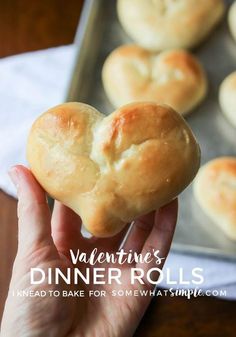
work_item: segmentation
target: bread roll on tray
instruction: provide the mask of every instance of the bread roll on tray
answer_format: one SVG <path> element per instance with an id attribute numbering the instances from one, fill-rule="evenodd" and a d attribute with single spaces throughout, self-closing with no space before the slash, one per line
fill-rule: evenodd
<path id="1" fill-rule="evenodd" d="M 231 6 L 229 11 L 228 16 L 229 27 L 232 35 L 236 42 L 236 0 Z"/>
<path id="2" fill-rule="evenodd" d="M 140 101 L 152 101 L 161 104 L 166 104 L 170 106 L 178 112 L 184 115 L 188 113 L 198 105 L 205 97 L 207 90 L 207 81 L 205 73 L 201 65 L 193 55 L 183 50 L 172 50 L 160 53 L 152 53 L 136 45 L 123 45 L 114 50 L 105 61 L 102 72 L 103 85 L 106 93 L 110 101 L 116 108 L 128 103 Z"/>
<path id="3" fill-rule="evenodd" d="M 232 125 L 236 127 L 236 71 L 226 77 L 222 83 L 220 87 L 219 94 L 219 100 L 221 107 L 222 111 L 226 117 L 231 123 Z"/>
<path id="4" fill-rule="evenodd" d="M 202 209 L 225 234 L 229 238 L 232 240 L 236 240 L 236 157 L 220 157 L 209 162 L 202 166 L 194 181 L 194 191 L 195 197 Z M 220 231 L 218 235 L 221 235 Z"/>
<path id="5" fill-rule="evenodd" d="M 201 42 L 208 36 L 215 26 L 222 18 L 225 9 L 224 0 L 118 0 L 117 5 L 118 16 L 123 27 L 129 36 L 137 43 L 147 49 L 158 51 L 173 48 L 191 48 L 197 45 Z"/>

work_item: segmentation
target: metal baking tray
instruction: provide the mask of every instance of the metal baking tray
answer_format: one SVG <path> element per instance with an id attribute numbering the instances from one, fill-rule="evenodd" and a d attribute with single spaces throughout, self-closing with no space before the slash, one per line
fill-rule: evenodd
<path id="1" fill-rule="evenodd" d="M 119 45 L 132 42 L 126 35 L 117 19 L 116 0 L 86 0 L 84 6 L 75 40 L 78 50 L 74 69 L 66 101 L 78 101 L 87 103 L 94 106 L 100 111 L 107 114 L 111 113 L 114 109 L 108 100 L 103 89 L 101 78 L 101 72 L 104 61 L 109 53 Z M 222 115 L 218 102 L 218 91 L 220 83 L 228 74 L 236 69 L 236 44 L 233 40 L 228 30 L 226 17 L 222 22 L 207 39 L 206 41 L 193 51 L 204 65 L 209 79 L 209 92 L 205 101 L 186 118 L 199 141 L 202 153 L 202 164 L 218 156 L 236 155 L 236 131 Z M 205 215 L 195 201 L 192 192 L 192 186 L 189 186 L 180 196 L 180 207 L 178 223 L 172 249 L 181 252 L 198 253 L 236 259 L 236 244 L 228 239 Z M 233 1 L 226 1 L 228 6 Z"/>

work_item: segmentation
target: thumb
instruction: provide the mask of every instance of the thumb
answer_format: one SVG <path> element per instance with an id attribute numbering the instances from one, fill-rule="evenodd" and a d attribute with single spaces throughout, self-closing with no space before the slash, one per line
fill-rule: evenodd
<path id="1" fill-rule="evenodd" d="M 45 192 L 36 180 L 30 170 L 20 165 L 18 165 L 11 168 L 9 172 L 10 177 L 17 189 L 18 201 L 18 251 L 30 253 L 46 245 L 50 245 L 54 246 L 51 234 L 51 218 L 50 211 L 48 206 Z"/>

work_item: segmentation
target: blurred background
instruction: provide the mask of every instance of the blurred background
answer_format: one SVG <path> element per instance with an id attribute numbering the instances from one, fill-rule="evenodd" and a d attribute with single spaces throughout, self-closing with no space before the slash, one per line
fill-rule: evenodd
<path id="1" fill-rule="evenodd" d="M 74 38 L 80 16 L 83 0 L 0 0 L 0 57 L 4 63 L 4 57 L 73 43 Z M 161 297 L 154 299 L 135 335 L 135 336 L 162 337 L 172 335 L 176 337 L 206 336 L 219 337 L 235 336 L 236 322 L 235 318 L 236 302 L 208 297 L 202 297 L 189 299 L 178 297 Z M 17 231 L 16 200 L 0 189 L 0 312 L 1 316 L 7 292 L 12 266 L 16 251 L 17 239 Z M 2 151 L 7 151 L 7 145 L 1 143 Z M 11 91 L 11 87 L 7 87 L 6 91 Z M 109 2 L 115 0 L 105 0 Z"/>
<path id="2" fill-rule="evenodd" d="M 0 57 L 3 57 L 20 53 L 72 43 L 77 26 L 83 1 L 83 0 L 26 0 L 0 0 Z"/>

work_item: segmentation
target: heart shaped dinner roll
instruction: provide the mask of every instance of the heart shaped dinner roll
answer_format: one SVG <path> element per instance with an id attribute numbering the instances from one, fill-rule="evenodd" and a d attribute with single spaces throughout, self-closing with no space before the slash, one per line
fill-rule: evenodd
<path id="1" fill-rule="evenodd" d="M 222 157 L 213 160 L 205 164 L 200 170 L 194 182 L 194 193 L 197 201 L 204 211 L 225 234 L 232 240 L 236 240 L 236 157 Z"/>
<path id="2" fill-rule="evenodd" d="M 180 115 L 167 106 L 159 106 L 154 103 L 139 103 L 127 105 L 119 109 L 107 117 L 90 106 L 82 103 L 67 103 L 52 108 L 38 118 L 33 125 L 28 139 L 27 156 L 32 172 L 43 187 L 52 197 L 60 201 L 72 209 L 81 216 L 83 223 L 91 234 L 100 237 L 111 236 L 119 232 L 127 222 L 134 220 L 138 216 L 156 209 L 172 200 L 192 181 L 199 167 L 199 148 L 189 127 Z"/>
<path id="3" fill-rule="evenodd" d="M 144 47 L 151 50 L 161 50 L 173 48 L 192 48 L 201 42 L 211 31 L 215 25 L 219 22 L 223 15 L 225 7 L 223 0 L 118 0 L 117 5 L 118 15 L 122 26 L 129 36 L 139 44 Z"/>
<path id="4" fill-rule="evenodd" d="M 186 114 L 202 101 L 206 94 L 207 88 L 207 82 L 205 73 L 202 67 L 195 57 L 189 53 L 183 50 L 175 50 L 163 52 L 159 54 L 150 52 L 136 45 L 124 45 L 114 50 L 108 57 L 104 64 L 102 74 L 104 88 L 109 99 L 115 107 L 119 107 L 125 104 L 138 101 L 153 101 L 162 104 L 167 104 L 181 114 Z"/>

